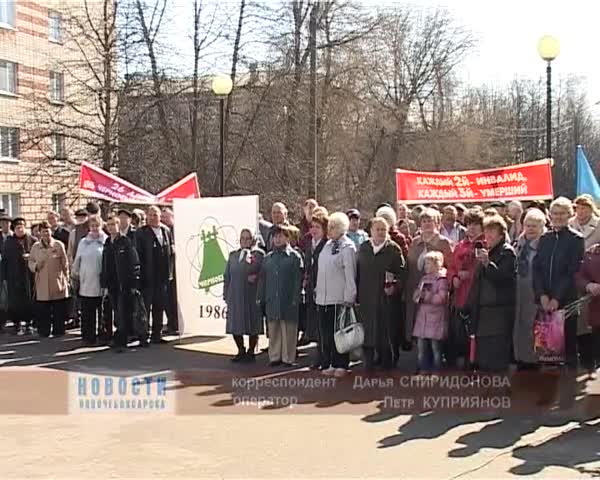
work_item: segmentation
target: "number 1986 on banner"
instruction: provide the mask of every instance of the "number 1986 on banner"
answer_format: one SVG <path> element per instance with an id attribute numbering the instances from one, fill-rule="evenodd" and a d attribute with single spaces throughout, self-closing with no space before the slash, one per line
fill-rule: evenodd
<path id="1" fill-rule="evenodd" d="M 199 307 L 199 318 L 204 319 L 225 319 L 227 314 L 227 306 L 214 305 L 206 304 L 200 304 Z"/>

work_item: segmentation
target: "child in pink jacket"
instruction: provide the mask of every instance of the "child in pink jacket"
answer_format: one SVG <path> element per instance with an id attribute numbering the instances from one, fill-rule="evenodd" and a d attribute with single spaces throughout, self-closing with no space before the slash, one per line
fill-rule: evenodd
<path id="1" fill-rule="evenodd" d="M 444 258 L 442 252 L 432 251 L 426 254 L 424 258 L 424 265 L 425 273 L 413 295 L 413 301 L 418 304 L 415 323 L 412 335 L 417 338 L 417 347 L 418 367 L 419 371 L 425 371 L 431 368 L 431 357 L 433 357 L 433 364 L 434 370 L 439 371 L 442 367 L 442 349 L 443 341 L 447 335 L 447 316 L 449 296 L 448 291 L 448 282 L 446 276 L 446 271 L 443 267 Z"/>

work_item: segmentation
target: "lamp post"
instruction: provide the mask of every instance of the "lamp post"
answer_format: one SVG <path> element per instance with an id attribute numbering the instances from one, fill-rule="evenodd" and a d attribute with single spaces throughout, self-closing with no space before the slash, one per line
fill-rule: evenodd
<path id="1" fill-rule="evenodd" d="M 225 145 L 224 130 L 224 106 L 225 100 L 232 90 L 233 86 L 231 78 L 226 75 L 218 75 L 213 78 L 212 85 L 212 92 L 218 97 L 220 104 L 220 196 L 224 196 L 225 186 L 225 168 L 224 149 Z"/>
<path id="2" fill-rule="evenodd" d="M 557 38 L 547 35 L 541 38 L 538 43 L 538 52 L 541 58 L 547 62 L 547 66 L 546 70 L 547 74 L 546 116 L 546 158 L 552 158 L 552 126 L 551 103 L 551 63 L 558 55 L 560 51 L 560 45 Z"/>

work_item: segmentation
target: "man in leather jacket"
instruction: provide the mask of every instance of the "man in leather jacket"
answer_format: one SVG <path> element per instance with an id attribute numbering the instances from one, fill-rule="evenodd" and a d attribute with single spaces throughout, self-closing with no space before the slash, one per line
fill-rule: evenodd
<path id="1" fill-rule="evenodd" d="M 135 321 L 132 306 L 138 288 L 140 267 L 138 254 L 131 240 L 127 236 L 120 234 L 120 222 L 118 216 L 108 218 L 107 227 L 110 235 L 104 246 L 102 258 L 101 287 L 107 291 L 115 317 L 117 330 L 114 336 L 114 346 L 118 351 L 127 346 L 127 334 L 130 329 L 129 325 L 133 323 L 133 334 L 140 339 L 140 346 L 147 347 L 147 328 L 144 316 L 143 322 Z"/>

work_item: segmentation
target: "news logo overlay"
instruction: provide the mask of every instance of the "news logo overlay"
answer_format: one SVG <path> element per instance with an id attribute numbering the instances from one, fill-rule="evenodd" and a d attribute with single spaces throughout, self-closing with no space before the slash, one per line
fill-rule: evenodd
<path id="1" fill-rule="evenodd" d="M 69 373 L 69 414 L 119 413 L 132 414 L 173 414 L 175 410 L 175 403 L 174 392 L 168 388 L 168 375 L 164 373 L 143 374 L 130 376 L 116 375 L 106 375 L 82 373 Z"/>

